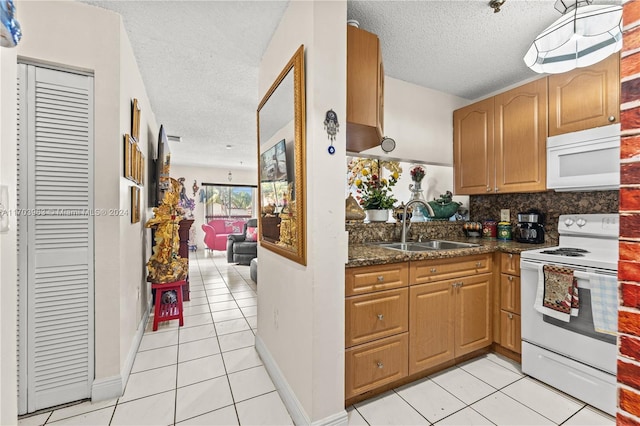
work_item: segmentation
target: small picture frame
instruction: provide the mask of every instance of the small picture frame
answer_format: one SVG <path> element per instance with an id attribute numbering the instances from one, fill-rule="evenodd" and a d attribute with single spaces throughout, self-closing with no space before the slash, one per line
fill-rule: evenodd
<path id="1" fill-rule="evenodd" d="M 137 99 L 133 97 L 132 104 L 132 126 L 131 133 L 133 138 L 137 141 L 139 141 L 140 122 L 140 118 L 141 110 Z"/>
<path id="2" fill-rule="evenodd" d="M 140 220 L 140 188 L 136 186 L 131 186 L 131 223 L 138 223 Z"/>
<path id="3" fill-rule="evenodd" d="M 124 177 L 128 179 L 132 179 L 133 173 L 133 161 L 134 141 L 130 135 L 126 134 L 124 136 Z"/>

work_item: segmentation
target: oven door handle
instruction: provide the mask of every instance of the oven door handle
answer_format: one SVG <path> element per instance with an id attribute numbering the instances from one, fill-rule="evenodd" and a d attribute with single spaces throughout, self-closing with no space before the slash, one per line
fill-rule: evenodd
<path id="1" fill-rule="evenodd" d="M 577 269 L 565 266 L 570 269 L 573 269 L 574 273 L 574 277 L 587 282 L 579 285 L 580 288 L 591 289 L 591 278 L 597 275 L 617 276 L 617 271 L 598 270 L 590 268 L 585 268 Z M 542 269 L 545 263 L 532 262 L 525 260 L 521 260 L 521 270 L 524 269 L 535 270 L 538 274 L 542 274 Z"/>

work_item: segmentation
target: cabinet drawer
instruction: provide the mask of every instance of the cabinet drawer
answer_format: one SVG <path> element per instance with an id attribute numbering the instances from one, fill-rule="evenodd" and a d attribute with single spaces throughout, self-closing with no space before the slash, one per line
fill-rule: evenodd
<path id="1" fill-rule="evenodd" d="M 500 314 L 500 334 L 501 336 L 500 345 L 517 353 L 521 353 L 521 319 L 520 315 L 512 313 L 502 310 Z"/>
<path id="2" fill-rule="evenodd" d="M 500 293 L 500 308 L 503 310 L 518 314 L 520 314 L 520 277 L 506 274 L 501 274 Z"/>
<path id="3" fill-rule="evenodd" d="M 501 273 L 503 273 L 520 276 L 520 254 L 505 253 L 501 253 Z"/>
<path id="4" fill-rule="evenodd" d="M 408 285 L 408 262 L 350 268 L 345 269 L 345 295 L 350 296 L 391 289 L 406 286 Z"/>
<path id="5" fill-rule="evenodd" d="M 349 347 L 407 331 L 408 323 L 408 288 L 402 288 L 358 296 L 350 297 L 345 300 L 345 314 L 346 318 L 345 331 L 345 347 Z"/>
<path id="6" fill-rule="evenodd" d="M 427 283 L 435 281 L 485 273 L 492 271 L 492 258 L 490 254 L 482 255 L 467 256 L 444 259 L 410 262 L 409 281 L 411 285 Z"/>
<path id="7" fill-rule="evenodd" d="M 399 335 L 394 336 L 351 348 L 345 351 L 345 370 L 346 374 L 345 387 L 345 398 L 347 399 L 407 376 L 408 370 L 408 337 L 407 332 Z"/>

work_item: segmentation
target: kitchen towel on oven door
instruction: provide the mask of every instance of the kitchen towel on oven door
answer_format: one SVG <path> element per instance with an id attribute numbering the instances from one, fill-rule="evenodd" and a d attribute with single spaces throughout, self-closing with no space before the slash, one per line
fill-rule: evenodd
<path id="1" fill-rule="evenodd" d="M 613 335 L 617 335 L 618 323 L 617 325 L 618 311 L 618 284 L 616 276 L 610 276 L 599 274 L 593 274 L 589 280 L 591 289 L 592 311 L 595 331 Z"/>
<path id="2" fill-rule="evenodd" d="M 569 323 L 571 316 L 577 316 L 579 313 L 579 304 L 577 280 L 574 276 L 574 271 L 568 268 L 551 265 L 543 265 L 538 272 L 538 283 L 535 303 L 534 308 L 539 312 L 546 315 Z"/>

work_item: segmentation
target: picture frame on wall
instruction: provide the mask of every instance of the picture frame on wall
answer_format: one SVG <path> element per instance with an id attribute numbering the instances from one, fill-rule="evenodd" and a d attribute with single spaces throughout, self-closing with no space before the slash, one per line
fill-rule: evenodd
<path id="1" fill-rule="evenodd" d="M 139 141 L 140 124 L 140 120 L 141 110 L 137 98 L 132 98 L 132 126 L 131 133 L 133 138 L 137 141 Z"/>
<path id="2" fill-rule="evenodd" d="M 128 179 L 132 179 L 133 175 L 133 155 L 134 147 L 133 149 L 134 142 L 131 136 L 125 133 L 124 138 L 124 177 Z"/>
<path id="3" fill-rule="evenodd" d="M 140 188 L 136 186 L 131 186 L 131 223 L 138 223 L 140 220 Z"/>

